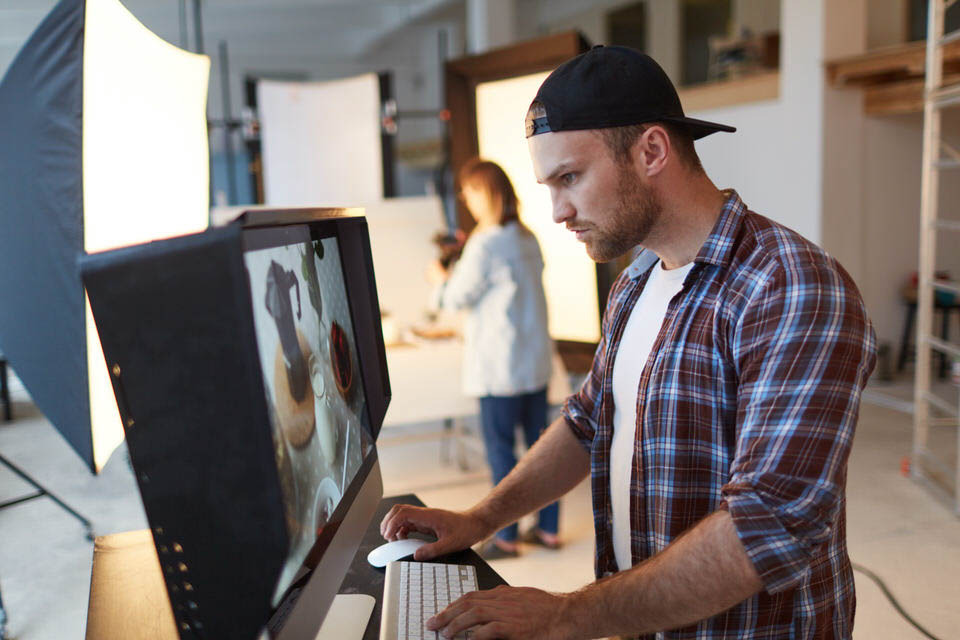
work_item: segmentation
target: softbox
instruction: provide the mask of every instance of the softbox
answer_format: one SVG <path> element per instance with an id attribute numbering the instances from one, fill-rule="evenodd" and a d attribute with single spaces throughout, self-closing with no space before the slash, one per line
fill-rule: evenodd
<path id="1" fill-rule="evenodd" d="M 101 469 L 124 435 L 99 341 L 80 280 L 78 257 L 83 254 L 204 230 L 208 223 L 209 163 L 205 109 L 210 59 L 175 48 L 149 31 L 116 0 L 62 0 L 43 21 L 14 60 L 0 84 L 0 347 L 39 408 L 94 472 Z"/>

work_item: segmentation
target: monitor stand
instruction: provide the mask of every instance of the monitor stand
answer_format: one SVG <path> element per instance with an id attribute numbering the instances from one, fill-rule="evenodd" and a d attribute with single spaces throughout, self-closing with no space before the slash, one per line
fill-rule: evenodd
<path id="1" fill-rule="evenodd" d="M 362 594 L 338 594 L 334 599 L 325 617 L 320 630 L 314 640 L 359 640 L 363 638 L 376 602 L 373 596 Z"/>

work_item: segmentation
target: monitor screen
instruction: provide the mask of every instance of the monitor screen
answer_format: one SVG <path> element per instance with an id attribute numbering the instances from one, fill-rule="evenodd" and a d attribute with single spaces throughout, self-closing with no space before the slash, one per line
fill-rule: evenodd
<path id="1" fill-rule="evenodd" d="M 336 235 L 322 236 L 318 229 L 297 225 L 248 233 L 244 262 L 250 282 L 255 333 L 259 354 L 291 548 L 273 594 L 275 606 L 297 578 L 311 567 L 306 561 L 334 516 L 344 494 L 372 449 L 373 439 L 363 384 L 340 247 Z"/>

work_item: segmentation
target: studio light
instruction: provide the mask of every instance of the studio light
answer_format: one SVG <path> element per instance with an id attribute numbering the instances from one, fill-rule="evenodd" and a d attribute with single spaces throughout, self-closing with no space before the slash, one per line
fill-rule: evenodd
<path id="1" fill-rule="evenodd" d="M 0 260 L 0 346 L 39 408 L 94 471 L 99 471 L 124 436 L 98 337 L 82 287 L 77 262 L 80 255 L 203 230 L 208 224 L 209 162 L 205 108 L 210 65 L 208 57 L 180 50 L 154 35 L 116 0 L 62 0 L 43 21 L 14 60 L 0 86 Z"/>

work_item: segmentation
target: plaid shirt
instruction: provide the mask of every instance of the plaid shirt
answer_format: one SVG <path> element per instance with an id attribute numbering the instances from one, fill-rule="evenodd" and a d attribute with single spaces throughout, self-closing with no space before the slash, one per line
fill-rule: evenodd
<path id="1" fill-rule="evenodd" d="M 850 638 L 855 608 L 854 583 L 845 542 L 845 489 L 847 462 L 858 414 L 860 393 L 875 364 L 875 335 L 856 286 L 842 267 L 822 250 L 789 229 L 746 209 L 736 192 L 730 191 L 720 216 L 679 292 L 672 300 L 639 382 L 630 502 L 632 556 L 634 565 L 664 550 L 681 533 L 715 510 L 729 510 L 739 537 L 766 588 L 731 609 L 686 628 L 656 634 L 656 638 L 779 638 Z M 603 321 L 602 334 L 590 375 L 578 393 L 568 398 L 562 411 L 573 432 L 590 453 L 596 544 L 595 571 L 599 578 L 617 570 L 612 543 L 609 469 L 614 407 L 612 372 L 618 349 L 623 330 L 657 256 L 644 250 L 613 284 Z"/>

